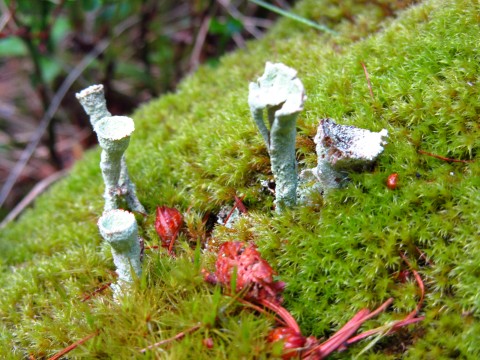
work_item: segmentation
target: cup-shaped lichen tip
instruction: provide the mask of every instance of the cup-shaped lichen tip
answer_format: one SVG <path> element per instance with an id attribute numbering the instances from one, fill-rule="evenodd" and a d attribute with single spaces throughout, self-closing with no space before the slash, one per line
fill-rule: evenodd
<path id="1" fill-rule="evenodd" d="M 95 85 L 92 85 L 88 87 L 77 93 L 76 94 L 76 98 L 79 100 L 85 99 L 92 95 L 95 95 L 101 93 L 103 94 L 103 89 L 104 89 L 103 85 L 99 84 Z"/>
<path id="2" fill-rule="evenodd" d="M 137 235 L 138 231 L 138 226 L 134 214 L 125 210 L 115 209 L 104 213 L 99 219 L 97 224 L 101 235 L 116 251 L 124 251 L 128 250 L 129 244 L 129 239 Z"/>
<path id="3" fill-rule="evenodd" d="M 96 125 L 94 129 L 98 136 L 99 143 L 102 148 L 106 149 L 114 143 L 118 142 L 120 140 L 125 139 L 130 137 L 134 130 L 134 123 L 132 119 L 128 117 L 124 116 L 110 116 L 102 118 Z"/>
<path id="4" fill-rule="evenodd" d="M 248 100 L 249 104 L 252 109 L 272 107 L 282 105 L 275 115 L 280 116 L 284 114 L 291 114 L 299 112 L 303 109 L 303 104 L 306 98 L 304 92 L 304 88 L 302 83 L 297 77 L 297 71 L 281 63 L 273 63 L 267 62 L 264 74 L 255 82 L 251 82 L 249 86 L 249 96 Z"/>

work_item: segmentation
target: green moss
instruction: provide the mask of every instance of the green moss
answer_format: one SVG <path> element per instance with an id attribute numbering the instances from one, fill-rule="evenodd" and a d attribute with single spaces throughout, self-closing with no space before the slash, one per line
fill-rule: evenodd
<path id="1" fill-rule="evenodd" d="M 360 357 L 424 359 L 480 358 L 480 299 L 478 292 L 480 273 L 479 208 L 480 166 L 478 161 L 480 98 L 479 6 L 475 0 L 427 1 L 401 13 L 398 18 L 386 17 L 396 8 L 387 1 L 318 2 L 307 0 L 298 4 L 297 13 L 332 27 L 341 34 L 335 38 L 284 20 L 262 40 L 250 43 L 247 49 L 223 58 L 218 68 L 204 67 L 183 82 L 177 92 L 147 104 L 133 115 L 137 126 L 127 153 L 128 166 L 139 196 L 151 216 L 140 226 L 148 244 L 157 244 L 153 223 L 155 205 L 163 204 L 190 211 L 189 223 L 199 225 L 203 216 L 233 202 L 233 196 L 242 194 L 251 214 L 230 231 L 215 229 L 216 242 L 231 239 L 256 242 L 286 284 L 285 305 L 296 316 L 305 335 L 328 336 L 362 308 L 378 306 L 385 298 L 394 297 L 394 308 L 363 326 L 369 328 L 403 317 L 416 306 L 420 291 L 412 278 L 402 284 L 395 274 L 406 267 L 398 253 L 405 252 L 426 283 L 425 320 L 396 335 L 382 338 Z M 147 354 L 145 358 L 167 356 L 171 358 L 267 358 L 279 353 L 265 344 L 265 337 L 273 320 L 246 309 L 203 282 L 199 269 L 211 266 L 213 256 L 192 251 L 182 235 L 176 261 L 154 251 L 147 251 L 144 273 L 131 297 L 114 304 L 108 291 L 82 303 L 83 296 L 113 279 L 111 255 L 98 234 L 96 222 L 103 208 L 103 184 L 98 166 L 99 150 L 93 150 L 72 171 L 71 175 L 37 200 L 34 208 L 0 233 L 0 318 L 0 353 L 12 358 L 45 357 L 99 329 L 100 334 L 72 352 L 73 357 L 100 358 L 138 358 L 140 349 L 201 323 L 205 326 L 180 341 Z M 297 69 L 309 96 L 298 122 L 299 166 L 314 167 L 316 154 L 308 151 L 319 118 L 331 117 L 344 124 L 351 124 L 377 131 L 386 127 L 390 134 L 389 144 L 372 171 L 353 175 L 347 187 L 309 207 L 299 207 L 278 217 L 271 212 L 273 197 L 261 191 L 259 180 L 272 178 L 267 152 L 250 116 L 247 102 L 248 82 L 260 76 L 266 61 L 282 62 Z M 470 163 L 450 163 L 418 153 L 419 149 L 453 158 L 474 160 Z M 368 340 L 332 357 L 352 358 L 368 344 Z M 384 186 L 388 174 L 399 173 L 399 188 L 393 192 Z M 370 74 L 374 99 L 370 97 L 361 62 Z M 201 340 L 212 336 L 214 348 L 207 351 Z M 425 253 L 429 261 L 419 260 L 417 247 Z"/>

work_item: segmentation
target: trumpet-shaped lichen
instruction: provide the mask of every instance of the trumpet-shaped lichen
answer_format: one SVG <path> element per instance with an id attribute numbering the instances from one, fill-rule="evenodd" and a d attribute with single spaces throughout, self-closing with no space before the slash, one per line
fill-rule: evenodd
<path id="1" fill-rule="evenodd" d="M 111 210 L 103 214 L 98 221 L 98 227 L 101 235 L 110 245 L 114 262 L 118 276 L 118 282 L 112 287 L 114 291 L 115 295 L 119 295 L 122 284 L 133 282 L 133 273 L 140 277 L 142 271 L 141 262 L 141 251 L 138 233 L 138 227 L 134 214 L 127 211 L 123 210 Z"/>
<path id="2" fill-rule="evenodd" d="M 122 154 L 128 146 L 129 137 L 134 129 L 133 120 L 123 117 L 113 117 L 107 108 L 104 94 L 103 85 L 93 85 L 76 94 L 77 98 L 90 118 L 91 124 L 98 137 L 99 142 L 103 150 L 102 154 L 101 167 L 106 186 L 105 195 L 105 204 L 104 211 L 118 208 L 118 196 L 124 195 L 130 209 L 145 214 L 146 212 L 136 194 L 136 188 L 129 175 L 125 158 Z M 119 159 L 118 157 L 120 148 L 123 148 Z M 103 120 L 110 117 L 108 121 Z M 109 161 L 115 162 L 110 164 Z"/>
<path id="3" fill-rule="evenodd" d="M 280 63 L 276 65 L 267 61 L 264 74 L 255 82 L 250 83 L 248 101 L 253 118 L 266 144 L 270 157 L 272 170 L 276 184 L 276 210 L 279 214 L 286 208 L 296 204 L 297 175 L 295 153 L 296 121 L 299 112 L 303 110 L 303 105 L 305 98 L 303 85 L 297 77 L 297 71 Z M 264 114 L 266 109 L 269 127 L 265 123 Z"/>

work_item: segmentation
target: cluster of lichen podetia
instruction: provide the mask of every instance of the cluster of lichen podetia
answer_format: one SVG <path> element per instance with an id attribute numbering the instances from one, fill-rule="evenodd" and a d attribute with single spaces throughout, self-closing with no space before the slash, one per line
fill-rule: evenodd
<path id="1" fill-rule="evenodd" d="M 248 101 L 253 118 L 266 144 L 276 185 L 275 196 L 276 213 L 280 213 L 297 203 L 297 198 L 304 200 L 309 191 L 320 191 L 325 194 L 329 189 L 339 187 L 350 169 L 361 168 L 373 162 L 383 150 L 384 138 L 388 135 L 386 130 L 376 133 L 350 126 L 337 125 L 332 119 L 324 119 L 320 123 L 315 141 L 317 145 L 318 164 L 316 168 L 302 171 L 300 178 L 301 189 L 296 189 L 299 181 L 295 156 L 296 120 L 303 107 L 306 98 L 302 82 L 297 77 L 297 72 L 281 63 L 275 64 L 267 62 L 264 74 L 255 82 L 250 83 Z M 119 295 L 123 284 L 133 283 L 133 273 L 139 276 L 141 272 L 141 251 L 138 234 L 138 226 L 133 213 L 120 209 L 120 197 L 124 197 L 131 210 L 145 215 L 146 211 L 137 198 L 135 186 L 129 176 L 124 155 L 134 128 L 134 123 L 131 118 L 123 116 L 113 116 L 108 112 L 102 85 L 93 85 L 78 93 L 77 97 L 88 115 L 102 150 L 100 166 L 105 185 L 104 199 L 105 199 L 104 211 L 98 222 L 99 231 L 104 239 L 111 245 L 113 257 L 117 270 L 119 282 L 113 286 L 115 295 Z M 303 184 L 313 178 L 319 183 L 312 188 Z M 268 127 L 264 119 L 264 111 L 268 120 Z"/>
<path id="2" fill-rule="evenodd" d="M 276 212 L 279 213 L 294 205 L 298 202 L 307 202 L 309 195 L 313 190 L 325 194 L 331 189 L 341 187 L 351 170 L 363 169 L 374 162 L 383 149 L 388 132 L 384 129 L 379 132 L 371 132 L 367 130 L 337 124 L 331 119 L 321 119 L 315 139 L 317 156 L 317 168 L 304 170 L 298 177 L 295 153 L 296 125 L 297 116 L 303 109 L 303 104 L 306 98 L 303 85 L 297 77 L 297 71 L 280 63 L 276 64 L 267 62 L 264 74 L 255 82 L 250 84 L 248 101 L 253 118 L 265 142 L 270 156 L 272 172 L 275 179 Z M 264 111 L 268 120 L 269 129 L 265 123 Z M 314 185 L 310 185 L 312 178 Z"/>
<path id="3" fill-rule="evenodd" d="M 112 286 L 115 296 L 119 296 L 123 286 L 133 282 L 133 273 L 139 276 L 142 270 L 140 240 L 138 236 L 138 226 L 133 213 L 120 209 L 120 197 L 124 197 L 131 210 L 144 214 L 147 213 L 137 197 L 135 185 L 131 180 L 128 172 L 124 154 L 129 144 L 131 134 L 134 130 L 134 123 L 131 118 L 123 116 L 112 116 L 107 108 L 104 93 L 103 85 L 93 85 L 75 95 L 90 118 L 93 129 L 97 135 L 99 144 L 102 149 L 100 166 L 105 186 L 104 198 L 105 202 L 103 214 L 98 221 L 98 228 L 103 238 L 111 245 L 112 253 L 118 276 L 118 282 Z"/>

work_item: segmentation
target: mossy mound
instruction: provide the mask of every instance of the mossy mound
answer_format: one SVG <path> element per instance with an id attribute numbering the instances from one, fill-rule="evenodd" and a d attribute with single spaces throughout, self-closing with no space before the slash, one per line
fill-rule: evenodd
<path id="1" fill-rule="evenodd" d="M 267 37 L 222 60 L 218 68 L 202 67 L 195 75 L 183 82 L 176 94 L 164 96 L 140 109 L 134 116 L 136 129 L 126 157 L 141 200 L 151 215 L 140 225 L 147 243 L 154 246 L 158 241 L 152 224 L 156 205 L 174 206 L 186 213 L 186 230 L 178 240 L 176 260 L 159 251 L 146 251 L 144 274 L 130 296 L 115 304 L 108 291 L 83 302 L 84 296 L 113 279 L 111 254 L 100 238 L 95 224 L 103 208 L 99 150 L 91 151 L 69 176 L 36 202 L 35 208 L 1 232 L 0 253 L 2 272 L 0 279 L 0 353 L 7 358 L 45 358 L 83 337 L 98 331 L 97 335 L 70 353 L 72 357 L 121 359 L 141 356 L 139 350 L 202 323 L 202 328 L 179 341 L 146 353 L 143 358 L 269 358 L 279 354 L 280 348 L 266 345 L 265 336 L 274 324 L 270 318 L 247 309 L 204 282 L 199 269 L 211 266 L 212 256 L 193 246 L 204 238 L 203 217 L 232 202 L 235 195 L 243 195 L 250 214 L 238 222 L 233 230 L 217 228 L 214 233 L 216 243 L 226 240 L 253 241 L 287 284 L 284 304 L 298 320 L 304 334 L 327 337 L 363 307 L 375 307 L 391 296 L 395 299 L 392 309 L 364 325 L 369 329 L 400 318 L 415 308 L 420 292 L 412 276 L 402 282 L 398 272 L 407 269 L 399 253 L 405 253 L 425 282 L 426 298 L 422 312 L 427 319 L 396 334 L 358 344 L 333 358 L 350 358 L 361 353 L 362 358 L 400 358 L 415 359 L 480 358 L 480 296 L 480 240 L 478 220 L 480 216 L 479 118 L 480 114 L 480 6 L 473 0 L 426 1 L 399 13 L 394 12 L 405 2 L 374 1 L 319 2 L 308 0 L 297 5 L 297 13 L 333 27 L 340 35 L 324 35 L 288 20 L 282 21 Z M 353 175 L 348 186 L 307 207 L 300 206 L 278 217 L 270 210 L 274 199 L 260 188 L 259 180 L 271 178 L 267 152 L 250 116 L 247 101 L 248 82 L 261 75 L 266 61 L 281 62 L 298 70 L 308 97 L 298 123 L 298 156 L 300 168 L 313 167 L 316 161 L 312 141 L 319 118 L 330 117 L 342 123 L 377 131 L 386 127 L 390 134 L 389 144 L 372 171 Z M 393 172 L 399 173 L 399 188 L 392 191 L 385 186 L 385 179 Z M 422 154 L 418 150 L 473 162 L 448 162 Z M 368 69 L 374 96 L 372 100 L 361 63 Z M 213 349 L 206 349 L 201 340 L 212 337 Z"/>

